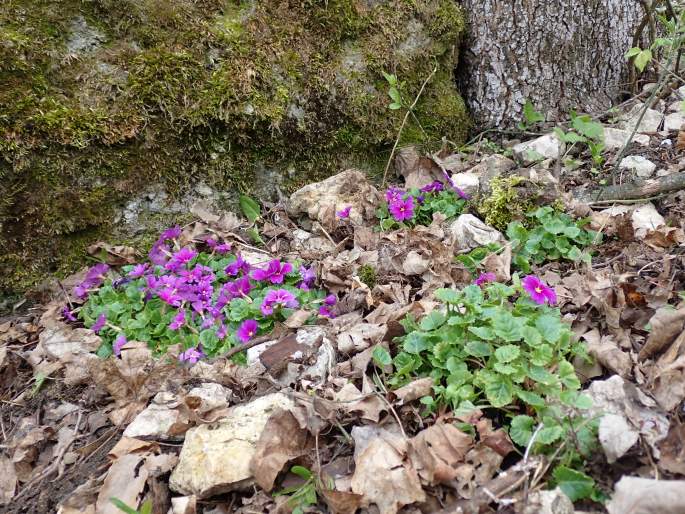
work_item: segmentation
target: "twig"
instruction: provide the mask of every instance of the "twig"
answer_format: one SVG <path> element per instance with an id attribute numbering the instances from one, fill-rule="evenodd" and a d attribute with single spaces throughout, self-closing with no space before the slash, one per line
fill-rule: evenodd
<path id="1" fill-rule="evenodd" d="M 232 348 L 219 357 L 228 359 L 234 355 L 265 342 L 273 340 L 279 338 L 273 334 L 268 334 L 266 335 L 260 336 L 249 342 Z"/>
<path id="2" fill-rule="evenodd" d="M 382 183 L 382 187 L 386 186 L 388 172 L 401 137 L 402 132 L 410 115 L 417 104 L 426 86 L 435 74 L 438 68 L 437 63 L 422 85 L 414 101 L 408 109 L 399 128 L 398 135 L 393 146 L 392 150 L 385 168 Z"/>

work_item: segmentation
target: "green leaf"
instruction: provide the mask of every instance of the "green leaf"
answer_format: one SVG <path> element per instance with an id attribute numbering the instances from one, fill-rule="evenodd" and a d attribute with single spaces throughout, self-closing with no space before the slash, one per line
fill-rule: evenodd
<path id="1" fill-rule="evenodd" d="M 553 218 L 543 223 L 543 227 L 549 232 L 556 235 L 562 233 L 567 226 L 559 219 L 557 218 Z"/>
<path id="2" fill-rule="evenodd" d="M 635 58 L 634 63 L 635 67 L 641 72 L 643 72 L 648 63 L 652 60 L 652 53 L 650 49 L 645 49 L 640 52 Z"/>
<path id="3" fill-rule="evenodd" d="M 115 497 L 111 497 L 110 500 L 112 504 L 119 509 L 127 514 L 139 514 L 137 510 L 130 507 L 125 503 L 121 500 Z"/>
<path id="4" fill-rule="evenodd" d="M 152 500 L 146 500 L 141 507 L 140 512 L 140 514 L 152 514 L 152 507 L 153 505 Z"/>
<path id="5" fill-rule="evenodd" d="M 506 363 L 510 362 L 516 359 L 520 354 L 520 350 L 518 346 L 509 344 L 511 345 L 505 345 L 499 348 L 495 352 L 495 356 L 499 362 Z"/>
<path id="6" fill-rule="evenodd" d="M 429 344 L 427 339 L 425 335 L 419 332 L 412 332 L 406 336 L 403 347 L 404 351 L 411 354 L 418 354 L 425 350 L 429 348 Z"/>
<path id="7" fill-rule="evenodd" d="M 532 436 L 535 423 L 535 421 L 532 417 L 525 415 L 518 415 L 513 418 L 509 430 L 509 434 L 513 442 L 521 446 L 526 447 Z"/>
<path id="8" fill-rule="evenodd" d="M 389 74 L 383 71 L 382 72 L 382 73 L 385 79 L 389 84 L 393 86 L 397 84 L 397 77 L 393 74 Z"/>
<path id="9" fill-rule="evenodd" d="M 550 385 L 556 383 L 556 377 L 542 366 L 538 366 L 532 365 L 529 369 L 527 374 L 530 378 L 539 383 L 546 385 Z"/>
<path id="10" fill-rule="evenodd" d="M 512 375 L 518 372 L 521 369 L 518 367 L 516 367 L 509 364 L 500 362 L 496 362 L 493 367 L 494 370 L 504 375 Z"/>
<path id="11" fill-rule="evenodd" d="M 529 391 L 518 389 L 516 394 L 519 398 L 527 404 L 534 407 L 545 407 L 545 400 L 541 396 L 536 393 Z"/>
<path id="12" fill-rule="evenodd" d="M 393 102 L 388 105 L 388 108 L 391 110 L 399 110 L 402 106 L 401 104 Z"/>
<path id="13" fill-rule="evenodd" d="M 467 354 L 476 357 L 486 357 L 492 355 L 492 348 L 490 344 L 484 342 L 478 341 L 471 341 L 465 345 L 464 350 Z"/>
<path id="14" fill-rule="evenodd" d="M 570 260 L 576 262 L 580 260 L 583 254 L 581 250 L 576 246 L 572 246 L 570 250 L 566 253 L 565 257 Z"/>
<path id="15" fill-rule="evenodd" d="M 391 87 L 388 92 L 388 93 L 390 97 L 394 102 L 394 103 L 401 104 L 401 99 L 399 91 L 395 87 Z"/>
<path id="16" fill-rule="evenodd" d="M 565 494 L 574 502 L 591 496 L 594 489 L 595 483 L 593 479 L 583 473 L 565 466 L 558 466 L 553 470 L 553 475 L 558 485 Z"/>
<path id="17" fill-rule="evenodd" d="M 495 339 L 495 335 L 492 329 L 493 328 L 481 326 L 480 327 L 468 326 L 469 333 L 470 332 L 482 339 L 487 341 L 491 341 Z"/>
<path id="18" fill-rule="evenodd" d="M 563 234 L 566 236 L 570 238 L 574 238 L 581 234 L 581 229 L 575 226 L 568 226 L 564 229 Z"/>
<path id="19" fill-rule="evenodd" d="M 567 388 L 573 390 L 579 389 L 581 384 L 575 372 L 575 370 L 572 364 L 565 360 L 559 361 L 558 370 L 558 375 L 563 385 Z"/>
<path id="20" fill-rule="evenodd" d="M 502 309 L 500 309 L 493 317 L 492 322 L 493 328 L 497 336 L 508 342 L 518 341 L 522 339 L 522 321 L 516 318 L 510 313 Z"/>
<path id="21" fill-rule="evenodd" d="M 249 221 L 250 223 L 254 223 L 261 215 L 261 209 L 259 205 L 256 201 L 249 197 L 245 195 L 240 195 L 239 200 L 239 204 L 243 213 Z"/>
<path id="22" fill-rule="evenodd" d="M 265 243 L 261 237 L 256 227 L 250 227 L 247 231 L 248 235 L 249 235 L 253 242 L 263 245 L 265 245 Z"/>
<path id="23" fill-rule="evenodd" d="M 484 390 L 487 398 L 493 407 L 500 408 L 510 404 L 513 400 L 513 395 L 514 389 L 512 383 L 507 379 L 500 376 L 498 380 L 486 383 Z"/>
<path id="24" fill-rule="evenodd" d="M 541 346 L 535 347 L 530 355 L 529 360 L 530 363 L 537 366 L 546 366 L 550 364 L 553 358 L 553 348 L 548 344 L 542 344 Z"/>
<path id="25" fill-rule="evenodd" d="M 561 438 L 564 432 L 563 428 L 557 425 L 558 426 L 546 427 L 542 428 L 538 433 L 536 441 L 542 444 L 548 445 L 556 441 Z"/>
<path id="26" fill-rule="evenodd" d="M 461 300 L 462 296 L 459 292 L 453 289 L 442 288 L 435 291 L 435 297 L 439 300 L 448 303 L 456 303 Z"/>
<path id="27" fill-rule="evenodd" d="M 387 349 L 382 346 L 378 345 L 374 349 L 372 356 L 374 361 L 378 366 L 382 367 L 387 366 L 392 364 L 392 358 L 390 354 Z"/>
<path id="28" fill-rule="evenodd" d="M 628 59 L 637 55 L 641 52 L 641 49 L 638 47 L 633 47 L 626 52 L 625 57 Z"/>
<path id="29" fill-rule="evenodd" d="M 522 332 L 523 340 L 530 346 L 537 346 L 542 344 L 542 337 L 539 331 L 532 327 L 526 325 L 522 327 Z"/>
<path id="30" fill-rule="evenodd" d="M 304 479 L 304 480 L 308 480 L 312 478 L 312 472 L 308 469 L 302 466 L 296 466 L 298 465 L 291 467 L 290 471 L 296 475 Z"/>
<path id="31" fill-rule="evenodd" d="M 429 331 L 434 330 L 438 328 L 443 325 L 447 317 L 442 313 L 436 310 L 432 310 L 428 315 L 424 317 L 420 323 L 420 328 L 425 331 Z"/>
<path id="32" fill-rule="evenodd" d="M 546 340 L 551 343 L 554 343 L 558 341 L 563 327 L 562 323 L 558 315 L 550 314 L 545 314 L 538 317 L 536 321 L 536 327 Z"/>
<path id="33" fill-rule="evenodd" d="M 527 99 L 523 110 L 524 117 L 529 124 L 531 124 L 544 121 L 544 116 L 540 112 L 536 111 L 531 101 Z"/>

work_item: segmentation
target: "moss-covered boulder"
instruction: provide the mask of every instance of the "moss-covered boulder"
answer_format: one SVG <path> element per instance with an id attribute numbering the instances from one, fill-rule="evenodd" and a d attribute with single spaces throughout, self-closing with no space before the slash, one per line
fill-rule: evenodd
<path id="1" fill-rule="evenodd" d="M 149 195 L 180 199 L 201 182 L 227 201 L 239 190 L 266 198 L 279 188 L 284 192 L 353 164 L 373 173 L 383 168 L 405 110 L 389 110 L 384 72 L 395 74 L 403 83 L 402 96 L 409 105 L 425 80 L 436 69 L 403 135 L 403 141 L 436 144 L 442 137 L 458 142 L 464 139 L 468 125 L 464 105 L 453 84 L 452 75 L 464 22 L 455 0 L 6 0 L 0 3 L 0 287 L 5 292 L 31 286 L 47 272 L 69 272 L 77 265 L 86 244 L 104 236 L 115 242 L 146 237 L 147 229 L 168 221 L 165 209 L 132 218 L 122 213 L 149 200 Z"/>

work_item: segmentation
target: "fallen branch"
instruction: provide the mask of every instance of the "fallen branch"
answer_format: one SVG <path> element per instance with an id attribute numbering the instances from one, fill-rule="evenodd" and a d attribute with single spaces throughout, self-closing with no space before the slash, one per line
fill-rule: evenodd
<path id="1" fill-rule="evenodd" d="M 574 191 L 573 195 L 575 199 L 580 201 L 589 205 L 598 205 L 629 200 L 645 199 L 658 196 L 680 190 L 685 188 L 685 172 L 681 172 L 653 179 L 616 185 L 608 186 L 593 190 Z"/>

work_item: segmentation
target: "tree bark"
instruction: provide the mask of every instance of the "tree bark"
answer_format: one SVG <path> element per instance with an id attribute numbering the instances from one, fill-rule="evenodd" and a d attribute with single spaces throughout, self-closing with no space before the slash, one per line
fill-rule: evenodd
<path id="1" fill-rule="evenodd" d="M 480 128 L 503 128 L 513 126 L 523 119 L 523 106 L 528 98 L 549 121 L 566 116 L 571 109 L 587 112 L 597 112 L 609 108 L 622 91 L 626 90 L 627 65 L 624 54 L 632 45 L 633 34 L 645 14 L 639 0 L 462 0 L 469 21 L 469 30 L 458 71 L 458 79 L 471 113 Z"/>
<path id="2" fill-rule="evenodd" d="M 582 190 L 574 191 L 574 197 L 582 202 L 590 204 L 611 203 L 611 201 L 642 199 L 685 189 L 685 172 L 681 172 L 653 179 L 631 183 L 603 187 L 595 190 Z"/>

